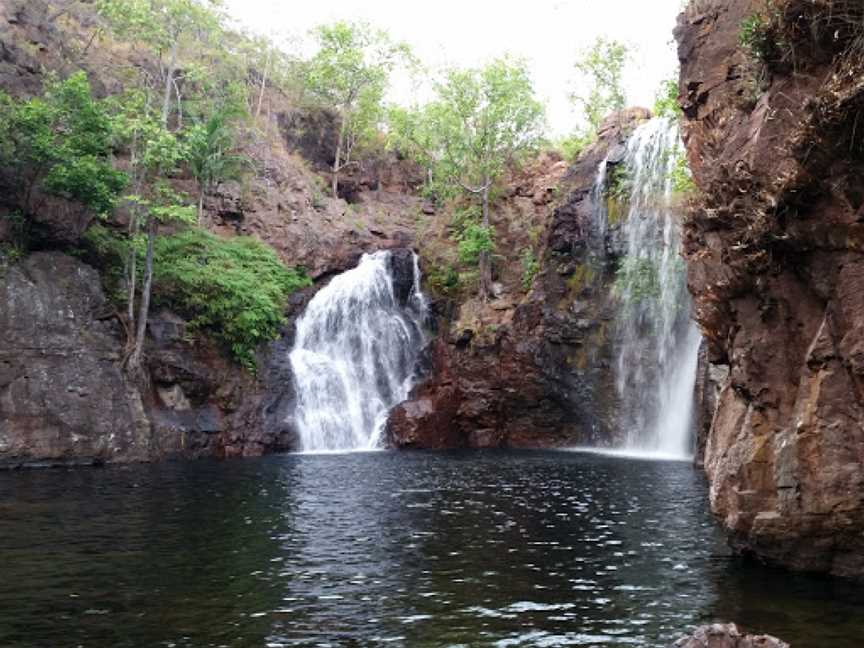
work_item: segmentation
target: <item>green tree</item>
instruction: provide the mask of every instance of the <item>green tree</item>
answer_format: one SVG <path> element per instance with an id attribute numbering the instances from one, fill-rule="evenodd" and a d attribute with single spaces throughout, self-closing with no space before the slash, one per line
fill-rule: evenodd
<path id="1" fill-rule="evenodd" d="M 203 212 L 203 203 L 206 192 L 220 182 L 239 177 L 244 166 L 249 164 L 248 158 L 232 152 L 235 147 L 235 133 L 230 114 L 217 109 L 206 121 L 197 123 L 187 130 L 184 136 L 187 149 L 187 164 L 198 186 L 197 215 L 198 224 L 201 224 Z"/>
<path id="2" fill-rule="evenodd" d="M 221 29 L 221 17 L 217 11 L 221 5 L 219 0 L 202 1 L 194 0 L 97 0 L 96 9 L 119 37 L 143 42 L 155 49 L 163 62 L 160 66 L 162 99 L 160 116 L 162 125 L 167 128 L 172 106 L 172 93 L 177 96 L 180 105 L 180 88 L 177 77 L 180 61 L 181 48 L 187 43 L 196 45 L 209 40 Z"/>
<path id="3" fill-rule="evenodd" d="M 135 245 L 130 246 L 126 264 L 127 300 L 127 316 L 132 332 L 127 366 L 133 374 L 140 370 L 151 298 L 153 278 L 153 252 L 160 225 L 173 222 L 195 223 L 195 207 L 185 207 L 183 198 L 174 192 L 165 180 L 176 173 L 189 154 L 186 143 L 163 125 L 160 114 L 154 110 L 150 92 L 145 88 L 116 101 L 114 129 L 118 144 L 129 148 L 130 164 L 133 181 L 133 192 L 125 197 L 130 220 L 128 233 L 130 241 L 135 243 L 142 230 L 146 232 L 145 265 L 137 316 L 135 314 L 138 275 Z"/>
<path id="4" fill-rule="evenodd" d="M 340 22 L 320 27 L 314 32 L 320 48 L 308 64 L 307 81 L 309 90 L 322 104 L 336 111 L 338 131 L 333 163 L 331 190 L 334 198 L 338 197 L 338 181 L 340 172 L 354 163 L 351 158 L 354 147 L 377 128 L 383 117 L 383 99 L 389 83 L 390 74 L 399 63 L 410 61 L 410 53 L 406 45 L 392 42 L 386 32 L 375 30 L 365 23 Z"/>
<path id="5" fill-rule="evenodd" d="M 430 197 L 435 195 L 435 166 L 440 160 L 440 149 L 434 128 L 435 121 L 432 115 L 432 106 L 407 108 L 399 106 L 391 106 L 388 112 L 387 123 L 387 146 L 419 164 L 426 171 L 426 190 Z"/>
<path id="6" fill-rule="evenodd" d="M 437 99 L 423 110 L 424 130 L 432 134 L 436 182 L 451 195 L 466 193 L 480 202 L 481 218 L 479 225 L 491 238 L 490 193 L 493 185 L 508 167 L 518 161 L 541 142 L 545 125 L 544 108 L 535 96 L 532 82 L 525 63 L 504 58 L 495 61 L 480 69 L 450 70 L 436 88 Z M 480 294 L 485 299 L 491 292 L 492 275 L 491 264 L 491 249 L 484 245 L 479 248 Z M 471 236 L 479 241 L 482 236 Z"/>
<path id="7" fill-rule="evenodd" d="M 585 90 L 578 90 L 571 95 L 571 99 L 580 106 L 593 139 L 596 135 L 603 120 L 610 112 L 623 109 L 626 104 L 626 95 L 623 85 L 623 73 L 630 56 L 628 47 L 620 42 L 598 37 L 594 44 L 581 52 L 575 66 L 586 85 Z"/>
<path id="8" fill-rule="evenodd" d="M 679 90 L 679 86 L 677 77 L 662 81 L 660 87 L 656 93 L 653 112 L 656 117 L 670 117 L 674 119 L 678 119 L 682 112 L 678 102 Z"/>
<path id="9" fill-rule="evenodd" d="M 112 124 L 104 103 L 94 99 L 86 75 L 80 71 L 65 80 L 48 79 L 43 96 L 19 101 L 0 91 L 0 165 L 12 188 L 18 192 L 15 201 L 22 212 L 31 213 L 38 207 L 33 203 L 37 190 L 78 201 L 99 214 L 110 212 L 127 181 L 125 174 L 112 168 L 110 158 L 112 151 Z"/>

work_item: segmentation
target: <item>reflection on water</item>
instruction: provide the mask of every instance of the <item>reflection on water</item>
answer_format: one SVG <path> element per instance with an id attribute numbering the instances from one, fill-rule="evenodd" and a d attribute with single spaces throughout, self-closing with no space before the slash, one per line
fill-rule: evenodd
<path id="1" fill-rule="evenodd" d="M 292 456 L 242 462 L 175 464 L 84 470 L 0 474 L 0 646 L 178 646 L 359 646 L 383 644 L 413 646 L 663 646 L 691 625 L 722 618 L 781 635 L 797 647 L 853 648 L 864 634 L 864 597 L 834 581 L 792 577 L 731 560 L 705 508 L 706 491 L 701 477 L 687 465 L 568 453 L 375 454 Z"/>

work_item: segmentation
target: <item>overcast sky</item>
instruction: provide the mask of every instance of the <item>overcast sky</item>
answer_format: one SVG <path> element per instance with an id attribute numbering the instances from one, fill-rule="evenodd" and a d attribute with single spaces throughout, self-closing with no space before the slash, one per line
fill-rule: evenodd
<path id="1" fill-rule="evenodd" d="M 568 97 L 575 81 L 573 64 L 580 49 L 601 35 L 626 42 L 634 48 L 634 57 L 626 81 L 630 104 L 650 106 L 659 82 L 675 73 L 677 62 L 671 42 L 676 17 L 682 0 L 506 0 L 494 2 L 487 0 L 227 0 L 228 12 L 242 24 L 257 32 L 282 37 L 289 35 L 304 36 L 316 25 L 339 19 L 362 19 L 387 30 L 396 39 L 408 42 L 422 61 L 433 68 L 446 65 L 475 66 L 507 52 L 528 59 L 533 72 L 537 92 L 547 104 L 550 126 L 555 134 L 564 134 L 572 131 L 577 119 Z M 398 82 L 393 99 L 410 103 L 411 93 L 406 83 Z"/>

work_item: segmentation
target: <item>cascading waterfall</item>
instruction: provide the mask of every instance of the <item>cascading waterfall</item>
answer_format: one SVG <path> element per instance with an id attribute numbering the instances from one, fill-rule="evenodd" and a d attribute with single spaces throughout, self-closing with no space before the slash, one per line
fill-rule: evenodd
<path id="1" fill-rule="evenodd" d="M 673 206 L 673 173 L 681 147 L 678 125 L 671 119 L 657 118 L 639 127 L 629 139 L 624 165 L 626 182 L 629 187 L 628 215 L 621 229 L 626 249 L 615 283 L 620 305 L 617 320 L 620 343 L 617 365 L 617 385 L 622 404 L 622 420 L 626 433 L 626 450 L 682 458 L 692 456 L 693 398 L 701 334 L 690 316 L 691 300 L 686 285 L 686 267 L 680 255 L 680 227 Z"/>
<path id="2" fill-rule="evenodd" d="M 290 356 L 297 396 L 295 415 L 302 451 L 342 451 L 376 449 L 379 445 L 389 411 L 407 398 L 414 382 L 417 360 L 425 341 L 423 326 L 427 310 L 426 301 L 420 289 L 420 274 L 416 254 L 413 258 L 413 285 L 405 300 L 400 300 L 394 281 L 392 252 L 385 251 L 364 255 L 356 268 L 336 277 L 312 299 L 297 324 L 296 340 Z"/>

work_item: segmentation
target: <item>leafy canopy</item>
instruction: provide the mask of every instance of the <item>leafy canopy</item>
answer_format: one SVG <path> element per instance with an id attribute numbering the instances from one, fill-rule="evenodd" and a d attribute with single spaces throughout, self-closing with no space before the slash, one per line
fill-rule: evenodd
<path id="1" fill-rule="evenodd" d="M 195 32 L 199 37 L 211 33 L 219 27 L 221 18 L 218 11 L 222 3 L 217 0 L 97 0 L 95 4 L 98 12 L 107 22 L 115 34 L 123 38 L 138 40 L 154 46 L 159 51 L 168 49 L 185 33 Z"/>
<path id="2" fill-rule="evenodd" d="M 545 123 L 545 108 L 536 98 L 528 70 L 525 62 L 501 58 L 480 69 L 454 69 L 447 72 L 444 80 L 436 85 L 437 99 L 415 114 L 410 133 L 428 149 L 424 154 L 426 162 L 432 165 L 435 176 L 445 194 L 453 195 L 463 190 L 473 191 L 496 180 L 509 165 L 518 161 L 541 142 Z"/>
<path id="3" fill-rule="evenodd" d="M 112 123 L 103 103 L 93 99 L 86 74 L 79 72 L 62 81 L 49 77 L 43 96 L 17 101 L 0 90 L 0 163 L 23 193 L 21 207 L 27 211 L 30 194 L 37 187 L 49 193 L 66 197 L 80 202 L 98 213 L 106 213 L 112 210 L 118 195 L 127 183 L 125 174 L 112 168 L 109 157 L 112 150 Z"/>
<path id="4" fill-rule="evenodd" d="M 319 26 L 314 32 L 319 48 L 316 54 L 308 63 L 306 81 L 308 89 L 314 98 L 324 106 L 335 109 L 342 119 L 345 129 L 357 139 L 379 123 L 382 116 L 382 101 L 387 89 L 391 72 L 403 61 L 411 59 L 408 45 L 393 42 L 386 32 L 374 29 L 366 23 L 339 21 L 329 25 Z"/>
<path id="5" fill-rule="evenodd" d="M 571 95 L 571 99 L 581 107 L 588 127 L 595 136 L 603 120 L 611 112 L 624 109 L 627 99 L 623 84 L 623 72 L 630 56 L 628 47 L 620 42 L 599 37 L 592 46 L 582 51 L 575 65 L 587 86 L 586 90 L 578 91 Z"/>

